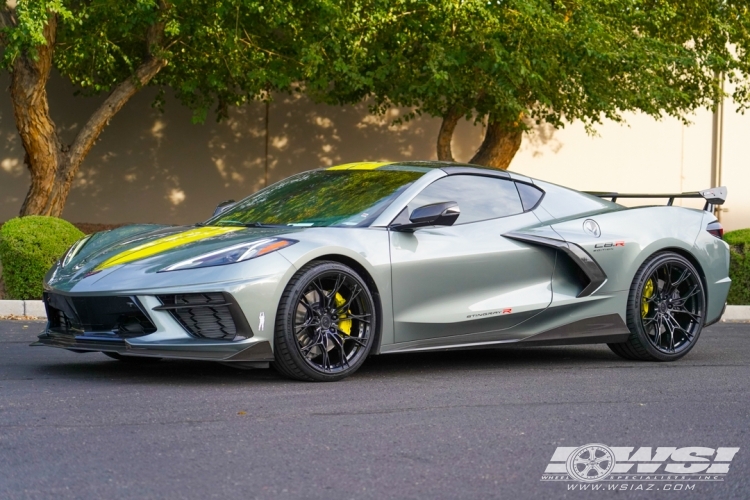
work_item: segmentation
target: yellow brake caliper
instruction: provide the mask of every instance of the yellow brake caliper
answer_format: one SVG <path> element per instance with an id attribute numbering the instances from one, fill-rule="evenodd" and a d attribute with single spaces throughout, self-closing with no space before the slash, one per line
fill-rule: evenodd
<path id="1" fill-rule="evenodd" d="M 649 311 L 650 307 L 648 299 L 653 296 L 654 292 L 654 286 L 653 282 L 650 278 L 645 285 L 643 291 L 641 310 L 642 318 L 645 318 Z"/>
<path id="2" fill-rule="evenodd" d="M 352 319 L 341 319 L 346 317 L 346 313 L 343 313 L 339 316 L 340 320 L 338 324 L 339 329 L 348 335 L 351 335 Z M 346 304 L 346 300 L 341 294 L 337 292 L 335 296 L 335 304 L 337 308 L 342 306 Z"/>

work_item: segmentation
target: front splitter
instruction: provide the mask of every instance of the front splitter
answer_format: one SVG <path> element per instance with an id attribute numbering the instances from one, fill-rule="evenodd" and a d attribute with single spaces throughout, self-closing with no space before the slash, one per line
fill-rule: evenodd
<path id="1" fill-rule="evenodd" d="M 46 346 L 66 349 L 76 352 L 111 352 L 126 356 L 154 357 L 176 359 L 201 360 L 227 362 L 269 362 L 274 360 L 273 351 L 269 341 L 255 341 L 248 339 L 237 342 L 224 342 L 199 339 L 191 339 L 154 342 L 146 342 L 140 341 L 136 338 L 128 339 L 81 335 L 77 336 L 47 331 L 39 336 L 37 341 L 30 346 Z"/>

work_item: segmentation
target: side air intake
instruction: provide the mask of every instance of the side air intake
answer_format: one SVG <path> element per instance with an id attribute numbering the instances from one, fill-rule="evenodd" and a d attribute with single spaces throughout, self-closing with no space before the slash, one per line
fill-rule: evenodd
<path id="1" fill-rule="evenodd" d="M 580 268 L 588 282 L 578 295 L 577 297 L 585 297 L 590 295 L 597 291 L 607 280 L 606 274 L 590 254 L 581 247 L 574 243 L 556 239 L 533 235 L 512 232 L 502 235 L 508 238 L 527 243 L 539 245 L 554 248 L 561 251 L 565 254 Z"/>
<path id="2" fill-rule="evenodd" d="M 209 293 L 163 295 L 156 296 L 163 304 L 153 309 L 159 311 L 169 311 L 173 318 L 179 322 L 186 331 L 195 337 L 218 340 L 232 340 L 251 337 L 252 333 L 239 306 L 229 294 L 219 292 Z"/>

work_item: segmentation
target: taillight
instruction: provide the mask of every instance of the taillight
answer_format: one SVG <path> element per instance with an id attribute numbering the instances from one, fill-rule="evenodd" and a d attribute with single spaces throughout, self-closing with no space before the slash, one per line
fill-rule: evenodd
<path id="1" fill-rule="evenodd" d="M 724 231 L 723 227 L 718 221 L 714 221 L 707 225 L 706 229 L 710 234 L 719 239 L 723 239 Z"/>

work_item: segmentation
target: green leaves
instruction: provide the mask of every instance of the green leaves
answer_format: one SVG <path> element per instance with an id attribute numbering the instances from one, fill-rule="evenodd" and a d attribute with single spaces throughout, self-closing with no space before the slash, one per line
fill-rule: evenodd
<path id="1" fill-rule="evenodd" d="M 248 100 L 268 95 L 272 91 L 290 91 L 293 83 L 302 81 L 301 48 L 304 40 L 312 44 L 312 38 L 302 25 L 316 26 L 318 11 L 327 9 L 328 1 L 290 2 L 278 0 L 219 0 L 211 3 L 200 0 L 139 1 L 101 0 L 86 2 L 75 2 L 68 0 L 20 0 L 17 7 L 7 11 L 8 20 L 2 33 L 4 64 L 8 70 L 19 53 L 34 55 L 36 48 L 46 44 L 44 29 L 50 19 L 56 19 L 56 35 L 54 43 L 54 65 L 61 74 L 68 78 L 86 94 L 109 92 L 119 83 L 131 77 L 139 66 L 151 57 L 163 58 L 169 63 L 149 84 L 173 88 L 179 99 L 194 110 L 194 120 L 202 120 L 213 105 L 223 114 L 229 105 L 239 105 Z"/>
<path id="2" fill-rule="evenodd" d="M 625 111 L 641 111 L 657 118 L 668 115 L 681 118 L 697 107 L 711 106 L 718 96 L 714 73 L 723 71 L 739 82 L 748 75 L 748 8 L 746 2 L 715 0 L 648 1 L 644 0 L 504 0 L 496 3 L 483 0 L 363 0 L 355 2 L 332 2 L 339 10 L 328 24 L 334 34 L 309 47 L 305 63 L 309 90 L 322 101 L 334 103 L 354 102 L 369 96 L 376 100 L 375 110 L 382 112 L 392 105 L 416 107 L 417 111 L 444 117 L 450 108 L 459 108 L 467 117 L 492 115 L 506 124 L 519 123 L 519 115 L 561 126 L 568 121 L 581 120 L 590 128 L 605 118 L 620 121 Z M 741 83 L 733 97 L 747 103 L 748 87 Z"/>
<path id="3" fill-rule="evenodd" d="M 655 117 L 683 116 L 698 107 L 712 106 L 720 94 L 714 74 L 724 72 L 734 84 L 734 98 L 743 105 L 750 100 L 747 76 L 750 72 L 750 8 L 745 0 L 323 0 L 220 0 L 120 1 L 20 0 L 2 31 L 4 65 L 8 67 L 19 53 L 34 54 L 35 48 L 45 44 L 44 27 L 52 15 L 58 23 L 54 61 L 56 68 L 86 93 L 106 92 L 128 77 L 147 57 L 158 56 L 169 62 L 151 84 L 173 88 L 181 101 L 195 110 L 195 120 L 202 120 L 214 105 L 222 114 L 228 105 L 240 105 L 250 99 L 265 98 L 273 91 L 292 92 L 299 83 L 314 99 L 334 104 L 354 103 L 370 96 L 375 111 L 383 112 L 393 105 L 415 107 L 413 112 L 444 116 L 451 107 L 478 119 L 489 114 L 508 124 L 518 123 L 521 116 L 562 126 L 566 121 L 581 120 L 590 128 L 604 119 L 621 120 L 624 112 L 640 111 Z M 153 39 L 154 27 L 160 27 L 161 36 Z"/>

